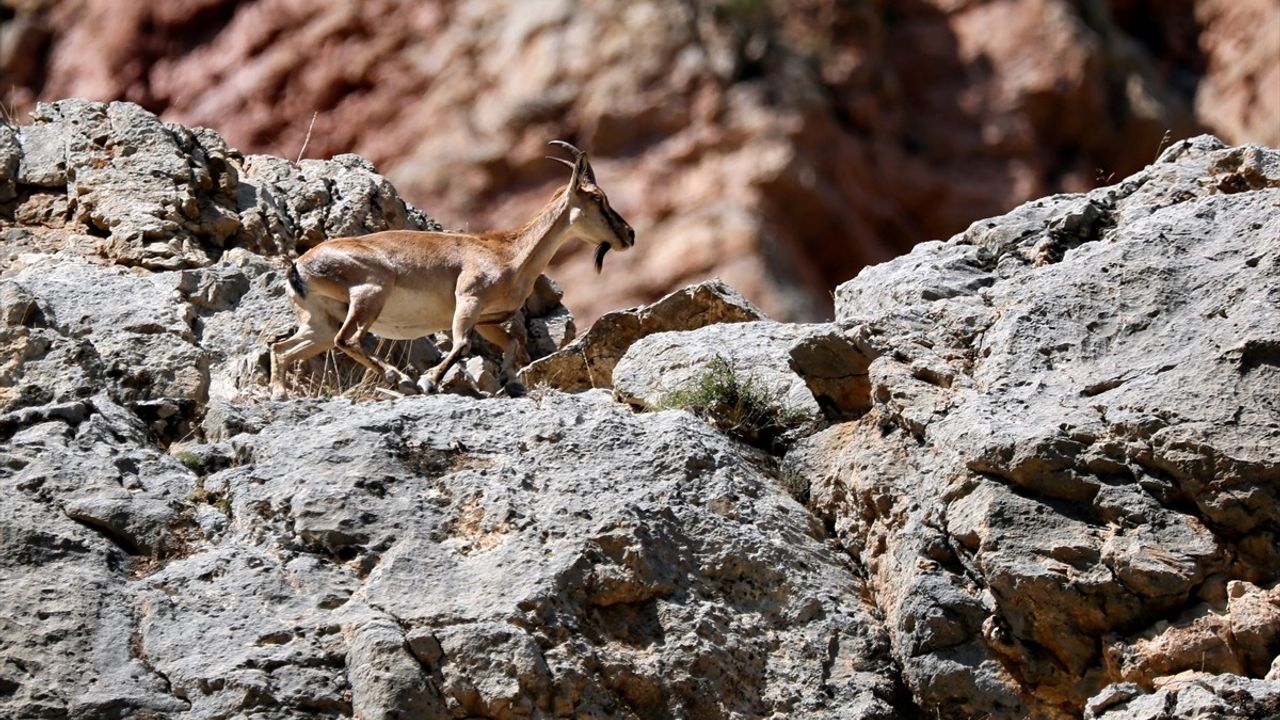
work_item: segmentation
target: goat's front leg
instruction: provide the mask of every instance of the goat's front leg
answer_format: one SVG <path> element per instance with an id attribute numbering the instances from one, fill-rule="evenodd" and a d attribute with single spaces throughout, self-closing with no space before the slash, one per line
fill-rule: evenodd
<path id="1" fill-rule="evenodd" d="M 378 358 L 367 355 L 359 343 L 376 320 L 384 305 L 388 294 L 383 288 L 372 285 L 362 285 L 351 289 L 349 293 L 349 304 L 347 316 L 335 339 L 338 348 L 368 369 L 380 373 L 385 381 L 404 393 L 417 393 L 417 387 L 407 375 L 390 364 Z"/>
<path id="2" fill-rule="evenodd" d="M 419 381 L 419 387 L 426 393 L 436 392 L 444 375 L 470 348 L 469 334 L 479 318 L 481 306 L 479 298 L 472 296 L 457 295 L 452 325 L 452 347 L 444 359 Z"/>
<path id="3" fill-rule="evenodd" d="M 514 381 L 516 356 L 518 347 L 515 340 L 502 324 L 496 323 L 478 324 L 475 329 L 481 336 L 501 349 L 503 354 L 500 375 L 500 381 L 508 395 L 516 395 L 523 394 L 524 390 L 523 386 Z"/>

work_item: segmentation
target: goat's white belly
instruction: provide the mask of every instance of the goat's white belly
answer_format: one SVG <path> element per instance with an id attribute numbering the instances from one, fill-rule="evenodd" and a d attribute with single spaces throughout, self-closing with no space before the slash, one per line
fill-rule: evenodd
<path id="1" fill-rule="evenodd" d="M 412 290 L 396 288 L 392 292 L 377 319 L 370 328 L 371 332 L 379 337 L 390 339 L 415 339 L 431 333 L 450 329 L 455 304 L 453 295 L 421 290 Z"/>

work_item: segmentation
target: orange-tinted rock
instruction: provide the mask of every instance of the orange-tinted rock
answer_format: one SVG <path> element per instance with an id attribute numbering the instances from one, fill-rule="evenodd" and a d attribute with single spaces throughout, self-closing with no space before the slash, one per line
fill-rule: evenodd
<path id="1" fill-rule="evenodd" d="M 4 74 L 17 80 L 9 100 L 23 106 L 35 96 L 134 100 L 174 121 L 212 126 L 243 151 L 322 157 L 352 150 L 368 157 L 413 201 L 456 228 L 512 226 L 539 207 L 564 173 L 542 157 L 547 139 L 568 138 L 593 151 L 597 169 L 615 204 L 638 229 L 639 250 L 612 259 L 604 277 L 597 279 L 582 248 L 566 254 L 552 272 L 566 289 L 566 302 L 586 324 L 610 309 L 651 301 L 674 287 L 718 275 L 777 318 L 816 319 L 830 314 L 830 289 L 864 265 L 891 257 L 922 240 L 946 236 L 1043 193 L 1081 190 L 1133 171 L 1154 158 L 1167 130 L 1176 139 L 1204 126 L 1235 142 L 1280 143 L 1280 67 L 1276 63 L 1280 9 L 1267 0 L 1117 0 L 1084 6 L 1062 0 L 838 2 L 807 0 L 778 4 L 608 0 L 584 5 L 558 0 L 530 3 L 494 0 L 441 4 L 391 0 L 199 0 L 123 4 L 109 0 L 29 0 L 0 15 L 9 50 L 0 54 Z"/>

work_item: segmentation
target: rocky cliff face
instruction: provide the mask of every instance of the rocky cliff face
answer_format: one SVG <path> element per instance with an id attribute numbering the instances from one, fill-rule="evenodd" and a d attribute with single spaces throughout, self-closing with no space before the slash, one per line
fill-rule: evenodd
<path id="1" fill-rule="evenodd" d="M 878 358 L 870 366 L 874 411 L 861 422 L 837 426 L 802 443 L 797 460 L 814 483 L 811 504 L 867 567 L 909 687 L 935 707 L 963 707 L 973 714 L 1069 716 L 1110 683 L 1160 684 L 1183 670 L 1278 677 L 1272 666 L 1279 641 L 1275 598 L 1277 495 L 1277 346 L 1280 154 L 1201 138 L 1170 147 L 1157 163 L 1121 183 L 1083 196 L 1051 197 L 974 226 L 948 243 L 928 243 L 898 261 L 869 269 L 838 290 L 839 321 Z"/>
<path id="2" fill-rule="evenodd" d="M 1087 194 L 1049 196 L 863 272 L 837 289 L 835 323 L 776 323 L 723 284 L 708 283 L 626 312 L 526 370 L 529 398 L 418 397 L 371 401 L 302 386 L 294 399 L 271 401 L 265 390 L 264 344 L 291 328 L 276 254 L 340 231 L 432 224 L 357 157 L 297 163 L 237 153 L 212 133 L 163 124 L 137 106 L 66 102 L 42 109 L 35 125 L 0 128 L 0 224 L 5 250 L 0 286 L 0 565 L 0 714 L 7 717 L 296 718 L 668 718 L 1270 718 L 1280 711 L 1280 405 L 1280 152 L 1203 138 L 1175 144 L 1139 174 Z M 672 404 L 672 396 L 712 367 L 738 376 L 801 419 L 762 450 Z"/>
<path id="3" fill-rule="evenodd" d="M 639 230 L 643 251 L 616 260 L 625 272 L 604 287 L 592 286 L 589 257 L 570 256 L 552 273 L 568 288 L 567 304 L 584 321 L 717 274 L 775 317 L 802 321 L 831 317 L 830 289 L 866 265 L 896 256 L 917 242 L 951 235 L 976 220 L 1052 192 L 1084 190 L 1131 174 L 1157 156 L 1165 133 L 1178 140 L 1206 127 L 1231 141 L 1280 145 L 1279 9 L 1272 0 L 1121 0 L 883 1 L 643 0 L 429 3 L 406 0 L 369 1 L 203 0 L 122 5 L 114 0 L 6 0 L 0 3 L 0 73 L 16 86 L 11 103 L 73 96 L 134 101 L 172 121 L 217 128 L 238 148 L 295 157 L 316 116 L 308 157 L 358 151 L 389 175 L 405 195 L 456 227 L 512 226 L 539 207 L 560 175 L 542 157 L 547 139 L 565 136 L 592 150 L 611 197 Z"/>

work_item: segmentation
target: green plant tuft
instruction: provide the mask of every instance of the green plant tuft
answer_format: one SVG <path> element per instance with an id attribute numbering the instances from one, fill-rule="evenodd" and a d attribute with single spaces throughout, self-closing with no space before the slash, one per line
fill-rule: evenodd
<path id="1" fill-rule="evenodd" d="M 188 468 L 198 473 L 203 469 L 203 460 L 196 454 L 189 451 L 178 451 L 172 455 L 181 462 Z"/>
<path id="2" fill-rule="evenodd" d="M 186 495 L 186 502 L 191 505 L 202 504 L 207 504 L 216 508 L 229 518 L 231 517 L 231 506 L 230 499 L 227 494 L 210 491 L 204 485 L 205 479 L 202 477 L 197 479 L 196 486 Z"/>
<path id="3" fill-rule="evenodd" d="M 747 443 L 774 452 L 781 450 L 787 435 L 813 422 L 814 418 L 804 411 L 786 406 L 780 392 L 771 391 L 754 377 L 740 377 L 722 356 L 717 356 L 710 364 L 705 372 L 695 378 L 685 387 L 668 394 L 654 409 L 685 409 L 703 418 L 722 431 Z"/>
<path id="4" fill-rule="evenodd" d="M 192 504 L 209 503 L 214 494 L 206 490 L 203 484 L 203 477 L 197 481 L 196 486 L 190 491 L 186 497 L 186 502 Z"/>

